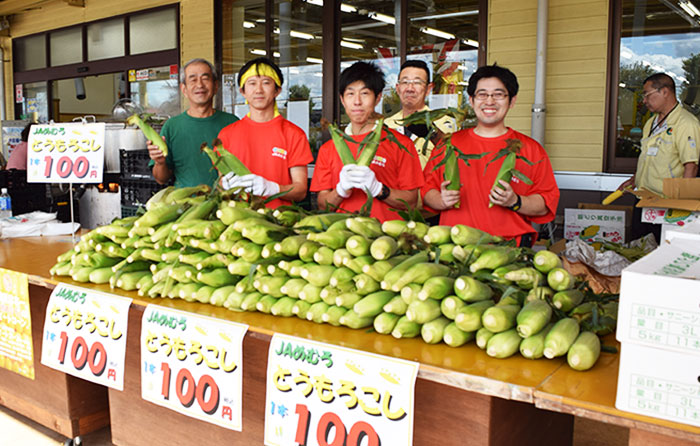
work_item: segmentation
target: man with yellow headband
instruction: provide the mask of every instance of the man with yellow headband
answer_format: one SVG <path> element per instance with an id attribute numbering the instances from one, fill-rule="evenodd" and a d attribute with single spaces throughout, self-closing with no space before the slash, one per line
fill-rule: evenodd
<path id="1" fill-rule="evenodd" d="M 221 183 L 224 189 L 239 187 L 254 195 L 268 197 L 284 191 L 288 191 L 282 198 L 271 201 L 268 206 L 275 208 L 279 206 L 303 199 L 307 192 L 307 164 L 314 160 L 304 131 L 279 114 L 275 101 L 281 90 L 283 76 L 281 70 L 269 58 L 257 58 L 246 63 L 239 72 L 238 79 L 240 90 L 249 106 L 249 112 L 245 117 L 223 129 L 218 136 L 226 149 L 238 157 L 253 174 L 242 176 L 236 176 L 231 173 L 223 177 Z"/>

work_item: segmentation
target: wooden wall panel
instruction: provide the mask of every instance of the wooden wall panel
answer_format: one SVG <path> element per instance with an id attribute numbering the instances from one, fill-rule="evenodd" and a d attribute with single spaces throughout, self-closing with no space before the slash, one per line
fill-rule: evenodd
<path id="1" fill-rule="evenodd" d="M 544 145 L 556 170 L 602 171 L 605 122 L 605 90 L 607 66 L 608 9 L 606 0 L 550 0 L 548 12 L 548 37 L 545 103 L 547 109 Z M 517 130 L 529 135 L 531 126 L 531 109 L 534 96 L 537 19 L 537 0 L 491 0 L 489 4 L 488 54 L 487 61 L 508 67 L 518 76 L 520 90 L 518 101 L 507 119 L 507 124 Z"/>

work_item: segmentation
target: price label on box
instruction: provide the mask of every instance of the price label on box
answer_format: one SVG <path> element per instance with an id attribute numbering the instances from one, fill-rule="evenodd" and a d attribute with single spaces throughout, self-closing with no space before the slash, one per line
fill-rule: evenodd
<path id="1" fill-rule="evenodd" d="M 149 304 L 143 314 L 141 329 L 141 382 L 143 399 L 191 417 L 237 431 L 242 431 L 242 342 L 248 326 Z"/>
<path id="2" fill-rule="evenodd" d="M 41 355 L 41 363 L 47 366 L 71 375 L 121 391 L 123 386 L 128 316 L 131 299 L 59 283 L 51 294 L 47 307 L 43 335 L 43 343 Z"/>
<path id="3" fill-rule="evenodd" d="M 105 123 L 61 123 L 45 125 L 33 125 L 28 139 L 27 162 L 27 181 L 39 183 L 101 183 L 103 176 L 104 157 Z"/>
<path id="4" fill-rule="evenodd" d="M 414 408 L 414 389 L 418 368 L 417 363 L 283 335 L 275 334 L 270 345 L 267 370 L 264 443 L 268 446 L 334 444 L 360 445 L 362 440 L 367 446 L 412 444 Z"/>

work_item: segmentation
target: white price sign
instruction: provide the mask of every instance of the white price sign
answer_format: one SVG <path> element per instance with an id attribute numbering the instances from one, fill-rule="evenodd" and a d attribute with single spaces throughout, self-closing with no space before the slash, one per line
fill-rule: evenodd
<path id="1" fill-rule="evenodd" d="M 267 370 L 264 442 L 266 446 L 299 445 L 343 445 L 348 446 L 411 445 L 413 432 L 414 390 L 418 369 L 417 363 L 283 335 L 275 334 L 270 345 Z"/>
<path id="2" fill-rule="evenodd" d="M 141 382 L 143 399 L 191 417 L 237 431 L 242 431 L 242 342 L 248 326 L 149 304 L 143 314 L 141 329 Z"/>
<path id="3" fill-rule="evenodd" d="M 46 312 L 41 357 L 41 364 L 95 383 L 119 390 L 123 390 L 124 369 L 129 308 L 131 304 L 131 299 L 59 283 L 51 294 Z"/>
<path id="4" fill-rule="evenodd" d="M 58 124 L 34 125 L 28 139 L 27 162 L 27 181 L 39 183 L 102 183 L 105 150 L 104 146 L 105 134 L 105 123 L 56 123 Z"/>

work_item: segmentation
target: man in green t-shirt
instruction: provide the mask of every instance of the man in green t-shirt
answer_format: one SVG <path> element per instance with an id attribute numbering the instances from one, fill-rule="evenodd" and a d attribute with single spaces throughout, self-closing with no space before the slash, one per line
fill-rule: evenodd
<path id="1" fill-rule="evenodd" d="M 189 101 L 190 106 L 186 111 L 166 121 L 161 131 L 161 135 L 169 146 L 168 154 L 165 158 L 158 148 L 149 141 L 148 147 L 153 176 L 158 183 L 163 184 L 175 176 L 175 187 L 185 187 L 203 184 L 214 185 L 218 176 L 206 154 L 199 151 L 203 142 L 210 144 L 218 135 L 221 129 L 238 120 L 235 115 L 214 109 L 213 98 L 219 88 L 217 74 L 212 64 L 204 59 L 193 59 L 183 66 L 180 73 L 180 88 L 183 94 Z"/>

